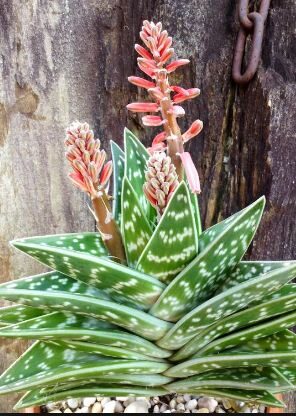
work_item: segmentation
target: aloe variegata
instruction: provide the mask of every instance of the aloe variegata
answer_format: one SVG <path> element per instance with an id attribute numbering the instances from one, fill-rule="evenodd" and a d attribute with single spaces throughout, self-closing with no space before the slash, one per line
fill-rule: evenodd
<path id="1" fill-rule="evenodd" d="M 184 151 L 184 144 L 200 132 L 203 124 L 198 120 L 182 135 L 176 119 L 185 112 L 178 104 L 198 95 L 200 90 L 194 88 L 187 90 L 169 84 L 169 74 L 189 61 L 183 59 L 167 62 L 173 55 L 172 40 L 162 26 L 145 21 L 140 35 L 146 47 L 135 45 L 140 57 L 139 66 L 152 80 L 136 77 L 128 78 L 135 86 L 146 88 L 154 101 L 147 103 L 134 103 L 127 106 L 131 111 L 153 113 L 143 117 L 144 125 L 164 127 L 147 150 L 132 132 L 124 129 L 124 150 L 111 143 L 113 162 L 105 163 L 106 155 L 87 123 L 74 122 L 67 131 L 67 156 L 73 169 L 70 177 L 77 187 L 90 196 L 99 231 L 27 238 L 12 241 L 13 246 L 49 267 L 53 271 L 0 284 L 0 298 L 16 303 L 0 310 L 1 337 L 38 340 L 0 377 L 0 394 L 27 391 L 17 404 L 15 409 L 83 395 L 138 396 L 162 395 L 169 392 L 214 395 L 246 401 L 255 401 L 271 406 L 283 406 L 275 394 L 296 388 L 296 337 L 289 329 L 296 320 L 296 287 L 291 281 L 296 275 L 296 261 L 248 261 L 242 260 L 259 226 L 266 201 L 263 196 L 246 208 L 202 232 L 197 195 L 200 191 L 198 176 L 189 153 Z M 107 187 L 114 165 L 112 209 Z"/>

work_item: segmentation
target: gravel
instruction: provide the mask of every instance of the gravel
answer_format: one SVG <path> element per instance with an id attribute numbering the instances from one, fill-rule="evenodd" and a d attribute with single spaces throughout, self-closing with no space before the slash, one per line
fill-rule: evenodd
<path id="1" fill-rule="evenodd" d="M 157 396 L 148 398 L 144 397 L 99 397 L 88 397 L 81 399 L 70 399 L 61 402 L 48 404 L 44 410 L 49 413 L 143 413 L 141 414 L 149 413 L 265 413 L 265 408 L 266 407 L 229 399 L 221 399 L 203 396 L 196 396 L 187 394 L 181 395 L 175 395 Z"/>

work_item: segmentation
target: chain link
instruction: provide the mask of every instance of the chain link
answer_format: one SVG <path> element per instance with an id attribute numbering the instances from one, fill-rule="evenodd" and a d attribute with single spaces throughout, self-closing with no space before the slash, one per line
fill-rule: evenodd
<path id="1" fill-rule="evenodd" d="M 233 78 L 235 82 L 241 85 L 247 84 L 254 76 L 257 70 L 261 54 L 265 22 L 267 18 L 271 0 L 261 0 L 259 12 L 254 11 L 250 13 L 249 10 L 250 0 L 239 0 L 239 7 L 238 11 L 240 26 L 241 26 L 238 34 L 236 46 L 234 54 L 232 73 Z M 249 60 L 247 67 L 244 73 L 242 75 L 242 63 L 245 51 L 247 38 L 250 34 L 252 41 Z"/>

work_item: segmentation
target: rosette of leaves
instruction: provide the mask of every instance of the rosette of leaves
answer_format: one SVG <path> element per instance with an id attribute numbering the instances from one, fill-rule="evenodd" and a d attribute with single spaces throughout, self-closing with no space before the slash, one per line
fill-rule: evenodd
<path id="1" fill-rule="evenodd" d="M 98 233 L 80 233 L 28 238 L 12 241 L 13 246 L 49 267 L 51 271 L 0 285 L 0 297 L 15 304 L 0 309 L 1 338 L 22 338 L 35 340 L 28 350 L 0 377 L 0 394 L 25 391 L 26 393 L 16 405 L 16 409 L 62 399 L 92 395 L 123 396 L 133 395 L 146 396 L 166 394 L 170 392 L 211 395 L 261 403 L 271 406 L 284 406 L 274 394 L 294 389 L 296 382 L 296 337 L 289 329 L 296 321 L 296 287 L 291 281 L 296 274 L 296 261 L 246 261 L 242 259 L 254 236 L 262 215 L 265 201 L 263 197 L 238 213 L 206 230 L 201 231 L 197 197 L 190 193 L 185 182 L 179 183 L 158 223 L 156 212 L 142 195 L 146 166 L 149 155 L 141 143 L 130 131 L 125 130 L 125 152 L 112 142 L 113 165 L 115 172 L 113 213 L 123 238 L 127 264 L 119 264 L 109 255 Z"/>

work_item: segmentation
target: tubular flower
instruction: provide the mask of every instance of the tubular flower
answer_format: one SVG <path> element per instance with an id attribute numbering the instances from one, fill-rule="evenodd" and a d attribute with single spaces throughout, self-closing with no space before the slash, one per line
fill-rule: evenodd
<path id="1" fill-rule="evenodd" d="M 107 187 L 112 171 L 112 163 L 111 161 L 105 164 L 106 156 L 105 151 L 100 149 L 100 140 L 94 138 L 94 134 L 87 123 L 82 123 L 75 121 L 67 129 L 65 143 L 67 149 L 66 156 L 70 163 L 73 170 L 69 175 L 70 178 L 77 187 L 90 195 L 92 199 L 97 197 L 99 191 Z"/>
<path id="2" fill-rule="evenodd" d="M 184 170 L 182 159 L 178 156 L 184 152 L 183 144 L 193 137 L 197 135 L 195 123 L 182 135 L 177 120 L 177 118 L 185 115 L 185 110 L 177 104 L 196 97 L 200 94 L 200 90 L 196 88 L 185 89 L 179 86 L 170 86 L 168 75 L 180 67 L 189 63 L 189 59 L 179 59 L 170 61 L 175 52 L 172 46 L 172 39 L 168 34 L 166 30 L 162 30 L 162 24 L 150 22 L 145 20 L 139 36 L 145 45 L 143 46 L 136 44 L 135 49 L 139 55 L 138 62 L 139 67 L 152 81 L 133 76 L 128 78 L 131 83 L 139 87 L 143 87 L 148 91 L 151 101 L 154 101 L 155 105 L 151 102 L 143 103 L 132 103 L 127 106 L 128 110 L 135 112 L 141 112 L 152 113 L 159 112 L 159 115 L 147 115 L 142 117 L 142 121 L 145 126 L 154 127 L 163 126 L 163 132 L 157 135 L 150 148 L 148 149 L 151 154 L 154 151 L 166 150 L 176 168 L 177 175 L 180 182 L 183 178 Z M 202 126 L 202 122 L 198 127 L 200 132 Z M 171 137 L 176 137 L 176 140 L 170 140 Z M 191 190 L 196 193 L 196 189 Z M 195 177 L 198 176 L 196 171 Z"/>
<path id="3" fill-rule="evenodd" d="M 171 196 L 178 185 L 178 179 L 175 167 L 171 162 L 171 158 L 161 151 L 156 151 L 150 157 L 147 164 L 146 181 L 143 188 L 145 195 L 148 200 L 157 210 L 159 215 L 161 216 Z"/>

